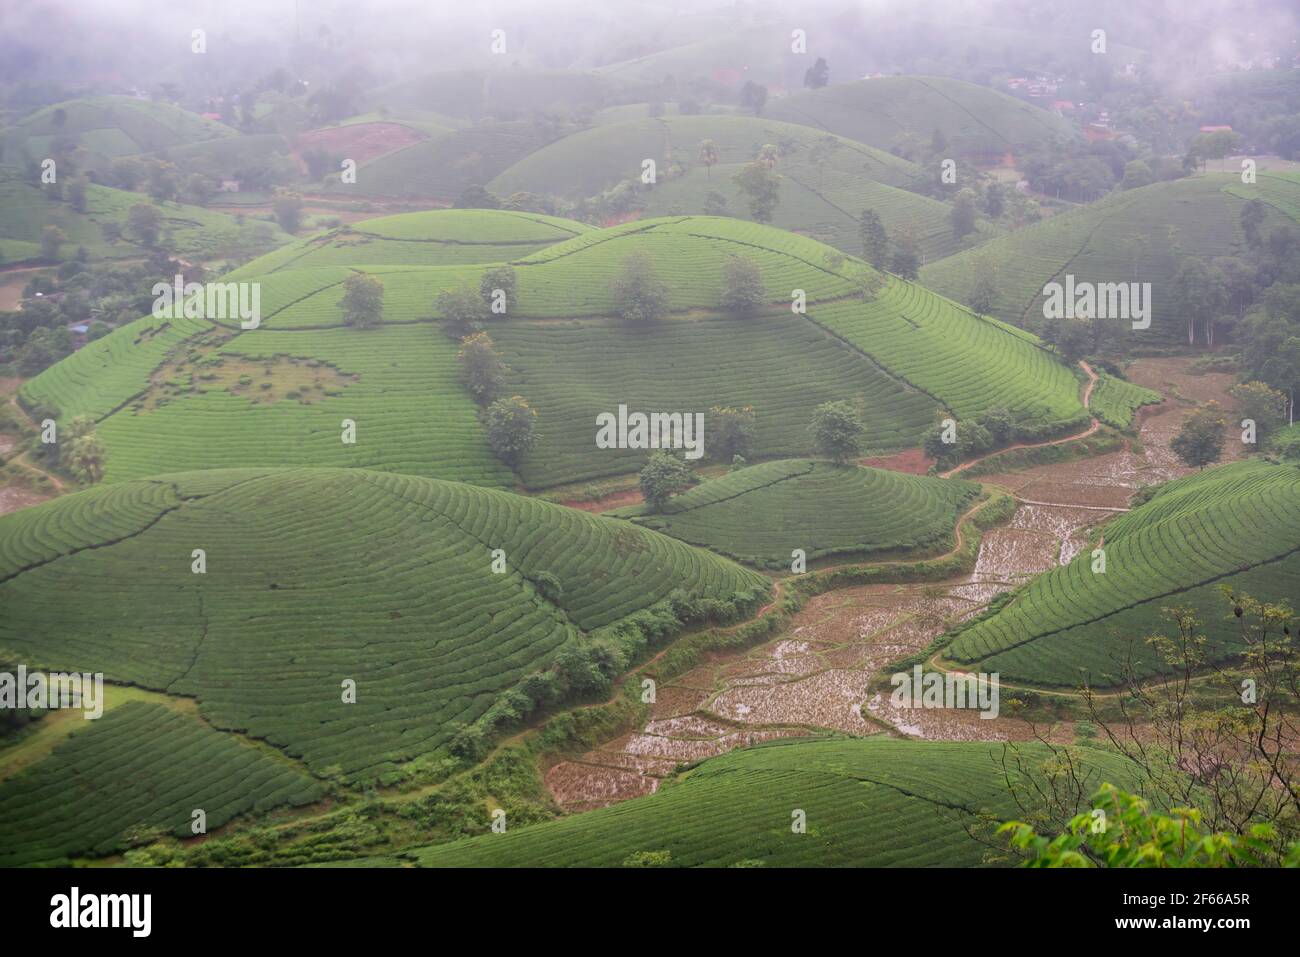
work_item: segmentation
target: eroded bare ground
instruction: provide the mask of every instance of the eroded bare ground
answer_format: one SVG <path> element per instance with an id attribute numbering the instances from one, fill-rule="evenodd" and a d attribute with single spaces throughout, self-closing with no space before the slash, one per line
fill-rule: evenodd
<path id="1" fill-rule="evenodd" d="M 1136 489 L 1187 474 L 1168 448 L 1190 406 L 1172 399 L 1142 415 L 1138 448 L 1089 459 L 982 477 L 978 480 L 1010 489 L 1022 502 L 1009 522 L 984 534 L 975 570 L 969 575 L 941 583 L 869 585 L 834 591 L 809 600 L 780 637 L 747 652 L 719 656 L 657 689 L 651 719 L 642 729 L 550 769 L 545 780 L 558 801 L 569 810 L 589 809 L 651 792 L 680 765 L 765 739 L 829 730 L 858 735 L 885 733 L 939 740 L 1026 740 L 1034 731 L 1024 720 L 1003 716 L 986 720 L 974 709 L 898 709 L 887 696 L 867 691 L 872 678 L 885 665 L 924 649 L 949 627 L 981 611 L 993 597 L 1058 564 L 1067 564 L 1088 544 L 1095 529 L 1126 507 Z M 1170 395 L 1230 405 L 1231 375 L 1187 375 L 1187 359 L 1157 359 L 1137 361 L 1128 373 L 1133 380 Z M 1072 741 L 1073 727 L 1067 723 L 1053 729 L 1052 738 Z M 1242 454 L 1235 431 L 1224 458 Z"/>

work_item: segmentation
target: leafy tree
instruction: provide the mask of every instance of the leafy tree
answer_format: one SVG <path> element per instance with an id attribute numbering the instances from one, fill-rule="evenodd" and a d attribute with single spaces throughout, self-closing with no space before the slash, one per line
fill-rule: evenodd
<path id="1" fill-rule="evenodd" d="M 759 163 L 770 170 L 776 166 L 782 153 L 778 145 L 770 143 L 766 143 L 761 146 L 755 158 L 755 162 Z"/>
<path id="2" fill-rule="evenodd" d="M 950 212 L 950 221 L 955 238 L 961 239 L 975 230 L 976 226 L 976 204 L 977 196 L 973 189 L 967 187 L 960 190 L 954 199 Z"/>
<path id="3" fill-rule="evenodd" d="M 66 449 L 60 451 L 60 463 L 79 481 L 89 485 L 98 482 L 103 478 L 107 453 L 102 443 L 96 435 L 92 427 L 66 443 Z"/>
<path id="4" fill-rule="evenodd" d="M 700 163 L 706 167 L 706 177 L 711 177 L 711 167 L 719 162 L 719 150 L 716 142 L 712 139 L 706 138 L 699 143 L 698 158 Z"/>
<path id="5" fill-rule="evenodd" d="M 670 302 L 670 290 L 667 284 L 657 278 L 652 261 L 646 253 L 638 250 L 625 259 L 621 274 L 611 284 L 617 313 L 623 318 L 636 322 L 648 322 L 662 317 L 668 310 Z"/>
<path id="6" fill-rule="evenodd" d="M 1277 283 L 1265 292 L 1261 310 L 1248 316 L 1242 325 L 1242 363 L 1248 376 L 1287 394 L 1293 419 L 1295 391 L 1300 384 L 1300 284 Z"/>
<path id="7" fill-rule="evenodd" d="M 1154 182 L 1154 176 L 1150 167 L 1144 162 L 1140 160 L 1133 160 L 1126 164 L 1121 184 L 1121 189 L 1128 190 L 1148 185 Z"/>
<path id="8" fill-rule="evenodd" d="M 860 437 L 865 430 L 857 410 L 849 401 L 840 400 L 822 404 L 815 409 L 810 428 L 813 435 L 813 447 L 816 454 L 829 458 L 838 464 L 842 464 L 858 457 L 860 453 Z"/>
<path id="9" fill-rule="evenodd" d="M 1218 403 L 1212 401 L 1199 407 L 1186 418 L 1178 434 L 1171 442 L 1171 448 L 1182 462 L 1191 467 L 1202 468 L 1219 460 L 1222 454 L 1227 419 Z"/>
<path id="10" fill-rule="evenodd" d="M 344 324 L 358 328 L 371 328 L 379 326 L 382 320 L 384 287 L 381 279 L 373 274 L 357 273 L 349 276 L 344 282 L 344 295 L 339 304 L 344 312 Z"/>
<path id="11" fill-rule="evenodd" d="M 281 229 L 289 233 L 294 233 L 300 228 L 304 203 L 301 195 L 295 192 L 287 191 L 277 191 L 273 201 L 273 213 Z"/>
<path id="12" fill-rule="evenodd" d="M 41 254 L 43 259 L 58 259 L 60 247 L 66 242 L 66 236 L 62 229 L 56 225 L 46 225 L 43 230 L 41 238 Z"/>
<path id="13" fill-rule="evenodd" d="M 1054 348 L 1065 364 L 1073 366 L 1088 353 L 1089 329 L 1085 322 L 1059 317 L 1044 320 L 1040 335 L 1044 342 Z"/>
<path id="14" fill-rule="evenodd" d="M 466 187 L 455 202 L 455 208 L 468 209 L 497 209 L 501 206 L 499 199 L 481 185 L 475 184 Z"/>
<path id="15" fill-rule="evenodd" d="M 671 496 L 689 487 L 693 479 L 692 470 L 680 458 L 664 450 L 658 450 L 651 453 L 646 464 L 639 473 L 639 483 L 644 500 L 651 511 L 660 512 Z"/>
<path id="16" fill-rule="evenodd" d="M 1194 344 L 1197 322 L 1204 324 L 1206 345 L 1213 345 L 1213 321 L 1227 305 L 1227 279 L 1220 271 L 1196 258 L 1189 258 L 1184 260 L 1175 277 L 1173 301 L 1174 310 L 1186 316 L 1188 325 L 1188 345 Z"/>
<path id="17" fill-rule="evenodd" d="M 458 355 L 466 385 L 481 405 L 494 401 L 504 383 L 505 365 L 496 351 L 493 342 L 486 332 L 479 332 L 462 338 Z"/>
<path id="18" fill-rule="evenodd" d="M 179 183 L 176 169 L 173 164 L 156 160 L 149 168 L 147 186 L 148 195 L 156 202 L 160 203 L 173 200 L 177 197 L 179 190 Z"/>
<path id="19" fill-rule="evenodd" d="M 160 210 L 151 203 L 139 203 L 131 206 L 128 212 L 127 225 L 129 232 L 142 244 L 149 247 L 157 246 L 161 232 L 162 218 Z"/>
<path id="20" fill-rule="evenodd" d="M 1279 850 L 1277 827 L 1268 823 L 1255 823 L 1245 833 L 1209 832 L 1202 826 L 1202 813 L 1195 808 L 1177 807 L 1167 814 L 1153 811 L 1148 801 L 1105 782 L 1091 800 L 1093 810 L 1080 813 L 1069 821 L 1064 832 L 1054 837 L 1040 836 L 1032 825 L 1014 820 L 1001 825 L 998 832 L 1007 836 L 1012 846 L 1026 853 L 1023 866 L 1034 868 L 1212 868 L 1254 866 L 1300 867 L 1300 842 Z"/>
<path id="21" fill-rule="evenodd" d="M 726 215 L 727 209 L 727 199 L 725 195 L 716 191 L 710 190 L 706 195 L 704 200 L 703 207 L 704 214 L 714 216 L 722 216 Z"/>
<path id="22" fill-rule="evenodd" d="M 817 89 L 827 86 L 829 82 L 829 69 L 827 61 L 822 57 L 818 57 L 814 64 L 805 73 L 803 83 L 806 88 Z"/>
<path id="23" fill-rule="evenodd" d="M 739 256 L 729 256 L 722 266 L 722 289 L 720 303 L 723 309 L 743 315 L 752 314 L 766 301 L 766 293 L 761 273 L 756 262 L 751 258 Z"/>
<path id="24" fill-rule="evenodd" d="M 761 114 L 768 98 L 768 92 L 767 87 L 751 81 L 746 81 L 741 90 L 740 97 L 741 106 L 752 111 L 755 116 Z"/>
<path id="25" fill-rule="evenodd" d="M 886 269 L 889 264 L 889 242 L 885 227 L 878 214 L 872 209 L 864 209 L 861 214 L 859 231 L 865 259 L 878 269 Z"/>
<path id="26" fill-rule="evenodd" d="M 488 269 L 484 274 L 480 283 L 480 294 L 490 315 L 495 291 L 500 290 L 504 293 L 505 303 L 507 312 L 516 305 L 517 274 L 513 266 L 507 264 Z"/>
<path id="27" fill-rule="evenodd" d="M 743 458 L 751 453 L 755 437 L 755 414 L 752 406 L 734 407 L 722 407 L 716 406 L 709 409 L 712 420 L 711 427 L 710 450 L 713 457 L 722 462 L 732 462 L 738 456 Z"/>
<path id="28" fill-rule="evenodd" d="M 973 264 L 973 280 L 967 300 L 972 310 L 981 314 L 990 314 L 998 300 L 999 291 L 997 267 L 995 261 L 986 255 L 980 255 Z"/>
<path id="29" fill-rule="evenodd" d="M 1251 381 L 1234 386 L 1229 392 L 1237 402 L 1242 418 L 1253 419 L 1256 425 L 1257 447 L 1263 447 L 1270 436 L 1286 423 L 1288 400 L 1286 395 L 1259 381 Z"/>
<path id="30" fill-rule="evenodd" d="M 747 196 L 750 213 L 755 222 L 769 223 L 780 200 L 780 175 L 773 172 L 764 162 L 757 160 L 747 165 L 732 178 Z"/>
<path id="31" fill-rule="evenodd" d="M 538 441 L 536 430 L 537 413 L 521 395 L 494 400 L 482 413 L 490 448 L 502 462 L 513 469 L 518 465 L 523 455 L 535 447 Z"/>
<path id="32" fill-rule="evenodd" d="M 189 201 L 198 205 L 206 205 L 210 200 L 217 189 L 218 184 L 213 178 L 202 173 L 192 173 L 185 181 L 184 193 Z"/>
<path id="33" fill-rule="evenodd" d="M 87 207 L 86 203 L 88 180 L 85 176 L 76 176 L 69 180 L 66 197 L 74 210 L 81 213 L 85 212 Z"/>
<path id="34" fill-rule="evenodd" d="M 893 272 L 906 279 L 914 280 L 919 276 L 920 260 L 919 246 L 914 232 L 910 226 L 906 226 L 898 232 L 894 248 L 892 260 Z"/>
<path id="35" fill-rule="evenodd" d="M 1245 239 L 1251 248 L 1257 248 L 1262 244 L 1263 238 L 1261 229 L 1267 217 L 1267 209 L 1264 203 L 1258 199 L 1251 199 L 1243 207 L 1240 214 L 1240 222 Z"/>
<path id="36" fill-rule="evenodd" d="M 488 307 L 480 291 L 466 286 L 461 288 L 444 290 L 437 295 L 435 302 L 436 309 L 442 316 L 449 333 L 459 340 L 479 331 L 482 323 L 489 315 Z"/>
<path id="37" fill-rule="evenodd" d="M 985 193 L 985 211 L 990 218 L 995 220 L 1000 218 L 1005 210 L 1005 193 L 1001 184 L 995 181 L 988 184 Z"/>

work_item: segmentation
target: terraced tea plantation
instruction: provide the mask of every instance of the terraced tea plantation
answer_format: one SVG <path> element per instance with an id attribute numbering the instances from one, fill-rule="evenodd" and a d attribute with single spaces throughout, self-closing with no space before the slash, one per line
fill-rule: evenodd
<path id="1" fill-rule="evenodd" d="M 785 460 L 750 466 L 706 482 L 669 500 L 661 514 L 648 514 L 643 506 L 613 513 L 685 541 L 752 564 L 774 569 L 789 569 L 792 549 L 803 549 L 809 561 L 829 557 L 877 560 L 888 555 L 950 548 L 958 515 L 978 493 L 978 486 L 968 482 L 938 479 L 813 460 Z"/>
<path id="2" fill-rule="evenodd" d="M 1164 398 L 1157 392 L 1105 373 L 1101 373 L 1093 389 L 1089 407 L 1093 414 L 1104 423 L 1120 429 L 1129 428 L 1137 411 L 1141 407 L 1160 403 Z"/>
<path id="3" fill-rule="evenodd" d="M 1121 331 L 1135 344 L 1171 345 L 1188 342 L 1187 321 L 1176 311 L 1173 281 L 1183 257 L 1194 256 L 1207 260 L 1241 253 L 1246 245 L 1239 217 L 1248 198 L 1273 196 L 1262 231 L 1297 222 L 1282 210 L 1290 193 L 1282 177 L 1261 177 L 1261 185 L 1248 193 L 1237 175 L 1214 173 L 1115 193 L 1095 203 L 1072 210 L 923 267 L 919 278 L 928 287 L 963 302 L 973 289 L 977 269 L 993 269 L 997 294 L 992 315 L 1031 329 L 1042 321 L 1045 284 L 1064 281 L 1067 273 L 1078 283 L 1151 282 L 1151 328 L 1137 331 L 1125 322 Z M 1195 330 L 1197 344 L 1204 341 L 1204 330 Z"/>
<path id="4" fill-rule="evenodd" d="M 1089 549 L 1069 564 L 1038 577 L 998 614 L 961 632 L 943 654 L 953 661 L 1003 675 L 1003 680 L 1045 685 L 1077 685 L 1086 676 L 1096 686 L 1115 683 L 1121 658 L 1131 650 L 1139 673 L 1151 673 L 1160 662 L 1144 637 L 1171 629 L 1162 609 L 1178 606 L 1194 611 L 1204 626 L 1210 655 L 1219 660 L 1241 651 L 1241 639 L 1230 615 L 1225 621 L 1221 587 L 1256 596 L 1293 597 L 1300 574 L 1300 467 L 1250 460 L 1202 472 L 1166 485 L 1148 502 L 1105 525 L 1105 574 L 1094 573 Z"/>
<path id="5" fill-rule="evenodd" d="M 950 78 L 893 76 L 868 79 L 797 93 L 773 103 L 767 111 L 772 118 L 818 128 L 883 149 L 897 145 L 909 133 L 929 139 L 935 129 L 942 131 L 955 154 L 994 159 L 1030 146 L 1045 144 L 1054 139 L 1068 141 L 1077 136 L 1071 125 L 1056 114 L 993 90 Z"/>
<path id="6" fill-rule="evenodd" d="M 160 704 L 129 702 L 90 722 L 25 773 L 0 781 L 0 866 L 66 865 L 78 858 L 110 854 L 161 836 L 192 837 L 193 811 L 203 810 L 205 827 L 214 829 L 241 815 L 312 803 L 324 795 L 323 785 L 295 764 L 269 750 L 207 727 L 195 717 Z"/>
<path id="7" fill-rule="evenodd" d="M 546 668 L 565 644 L 586 642 L 675 592 L 751 608 L 767 594 L 766 580 L 726 560 L 643 528 L 504 492 L 362 470 L 211 470 L 105 485 L 0 518 L 0 647 L 54 670 L 103 671 L 106 679 L 196 699 L 205 722 L 270 742 L 317 774 L 361 782 L 389 778 L 405 763 L 443 753 L 459 722 L 473 722 L 526 675 Z M 194 572 L 194 549 L 204 550 L 205 571 Z M 343 701 L 347 681 L 355 682 L 355 704 Z"/>
<path id="8" fill-rule="evenodd" d="M 659 866 L 696 867 L 768 866 L 872 867 L 979 866 L 989 849 L 966 832 L 980 811 L 1008 820 L 1018 813 L 1000 773 L 1001 744 L 948 743 L 874 739 L 775 742 L 711 759 L 685 775 L 683 781 L 651 796 L 550 822 L 416 850 L 407 855 L 422 867 Z M 1112 754 L 1089 750 L 1088 761 L 1099 779 L 1123 780 L 1123 770 Z M 1022 745 L 1029 767 L 1047 748 Z M 796 810 L 805 814 L 806 834 L 792 831 Z"/>
<path id="9" fill-rule="evenodd" d="M 92 415 L 108 451 L 107 482 L 142 477 L 162 471 L 235 466 L 350 465 L 509 488 L 514 478 L 492 455 L 456 363 L 457 343 L 437 328 L 434 300 L 441 289 L 477 285 L 486 264 L 462 261 L 576 233 L 517 260 L 517 303 L 508 317 L 489 321 L 489 330 L 508 366 L 507 385 L 537 407 L 541 441 L 520 465 L 520 477 L 530 489 L 639 469 L 644 453 L 619 448 L 594 454 L 594 417 L 621 404 L 704 413 L 716 405 L 752 405 L 758 413 L 757 450 L 764 457 L 807 453 L 811 412 L 819 403 L 846 398 L 862 407 L 865 450 L 882 451 L 912 446 L 945 407 L 963 417 L 1002 404 L 1033 426 L 1066 426 L 1084 418 L 1075 377 L 1028 334 L 967 312 L 913 284 L 891 279 L 871 303 L 861 302 L 858 281 L 871 272 L 861 261 L 827 258 L 828 246 L 774 228 L 722 218 L 676 217 L 595 230 L 528 214 L 456 210 L 382 218 L 350 228 L 377 263 L 349 268 L 340 264 L 352 238 L 341 233 L 280 249 L 229 274 L 227 279 L 261 282 L 262 326 L 241 331 L 237 319 L 142 319 L 95 341 L 23 385 L 20 398 L 29 407 L 53 408 L 64 418 Z M 669 285 L 672 316 L 641 330 L 615 318 L 611 283 L 635 250 L 645 251 Z M 722 265 L 734 253 L 758 263 L 773 309 L 748 320 L 721 315 Z M 384 282 L 384 324 L 372 330 L 344 326 L 341 285 L 354 268 L 372 272 Z M 810 306 L 806 317 L 787 310 L 794 289 L 804 289 Z M 420 257 L 436 263 L 448 251 L 459 264 L 412 266 L 399 261 Z M 341 441 L 344 419 L 357 423 L 356 443 Z M 985 372 L 975 379 L 957 374 L 975 360 Z M 472 231 L 485 246 L 462 245 Z"/>

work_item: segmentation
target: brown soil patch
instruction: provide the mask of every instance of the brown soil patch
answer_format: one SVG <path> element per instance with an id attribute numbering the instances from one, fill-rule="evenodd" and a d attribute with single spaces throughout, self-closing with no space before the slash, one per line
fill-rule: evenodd
<path id="1" fill-rule="evenodd" d="M 867 467 L 896 471 L 916 475 L 925 475 L 933 465 L 935 460 L 928 457 L 921 448 L 906 450 L 886 456 L 877 456 L 860 459 L 858 464 Z"/>
<path id="2" fill-rule="evenodd" d="M 5 487 L 0 489 L 0 514 L 7 514 L 48 500 L 50 496 L 39 494 L 23 488 Z"/>
<path id="3" fill-rule="evenodd" d="M 360 166 L 376 158 L 403 148 L 427 138 L 425 134 L 401 124 L 382 122 L 373 122 L 314 130 L 299 135 L 293 142 L 293 157 L 303 172 L 308 168 L 302 157 L 304 153 L 315 150 L 353 160 Z"/>
<path id="4" fill-rule="evenodd" d="M 211 332 L 187 341 L 171 351 L 166 360 L 152 373 L 148 392 L 130 407 L 137 412 L 147 412 L 187 395 L 220 390 L 246 398 L 255 404 L 269 404 L 281 401 L 294 401 L 309 405 L 335 394 L 357 379 L 320 360 L 279 355 L 263 359 L 224 354 L 220 350 L 234 335 L 226 332 Z"/>
<path id="5" fill-rule="evenodd" d="M 562 501 L 558 504 L 590 512 L 602 512 L 618 508 L 642 504 L 644 499 L 639 488 L 632 488 L 611 493 L 596 499 L 582 500 L 572 499 Z"/>

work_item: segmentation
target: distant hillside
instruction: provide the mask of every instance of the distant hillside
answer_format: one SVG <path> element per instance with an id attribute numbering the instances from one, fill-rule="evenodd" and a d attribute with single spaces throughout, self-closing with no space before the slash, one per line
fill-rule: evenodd
<path id="1" fill-rule="evenodd" d="M 1058 115 L 990 89 L 948 78 L 889 76 L 829 86 L 771 101 L 766 112 L 771 118 L 816 127 L 884 149 L 892 148 L 910 133 L 929 142 L 936 129 L 943 133 L 955 157 L 974 157 L 992 161 L 1007 153 L 1045 144 L 1054 139 L 1069 141 L 1079 136 L 1072 126 Z"/>
<path id="2" fill-rule="evenodd" d="M 1150 330 L 1123 330 L 1133 345 L 1187 343 L 1187 322 L 1173 307 L 1173 280 L 1184 257 L 1212 258 L 1240 254 L 1246 246 L 1239 218 L 1246 201 L 1258 197 L 1271 207 L 1264 233 L 1280 225 L 1300 221 L 1300 174 L 1260 174 L 1256 186 L 1244 186 L 1236 174 L 1212 173 L 1112 194 L 1096 203 L 1072 209 L 1034 225 L 922 267 L 920 280 L 943 294 L 962 301 L 969 299 L 977 273 L 992 267 L 997 295 L 991 314 L 1030 329 L 1041 323 L 1045 284 L 1073 275 L 1077 282 L 1107 283 L 1152 282 L 1152 322 Z M 1197 342 L 1203 341 L 1204 330 L 1196 329 Z"/>
<path id="3" fill-rule="evenodd" d="M 131 207 L 138 204 L 156 205 L 162 217 L 161 230 L 165 249 L 186 259 L 241 255 L 271 249 L 291 238 L 271 222 L 238 223 L 233 216 L 200 207 L 173 202 L 154 204 L 146 195 L 93 184 L 86 186 L 86 212 L 79 212 L 67 201 L 52 198 L 42 187 L 16 178 L 0 179 L 0 204 L 5 212 L 0 218 L 0 252 L 5 262 L 41 259 L 41 238 L 47 224 L 59 227 L 67 238 L 59 250 L 59 259 L 72 259 L 83 246 L 92 258 L 128 258 L 145 256 L 149 250 L 129 228 L 128 218 Z M 118 236 L 110 240 L 103 231 L 106 224 L 117 226 Z"/>
<path id="4" fill-rule="evenodd" d="M 98 96 L 68 101 L 48 107 L 21 119 L 11 127 L 0 133 L 0 163 L 19 166 L 51 156 L 56 143 L 85 147 L 88 153 L 87 168 L 103 166 L 116 157 L 153 152 L 185 144 L 235 135 L 235 130 L 169 104 L 121 96 Z"/>

